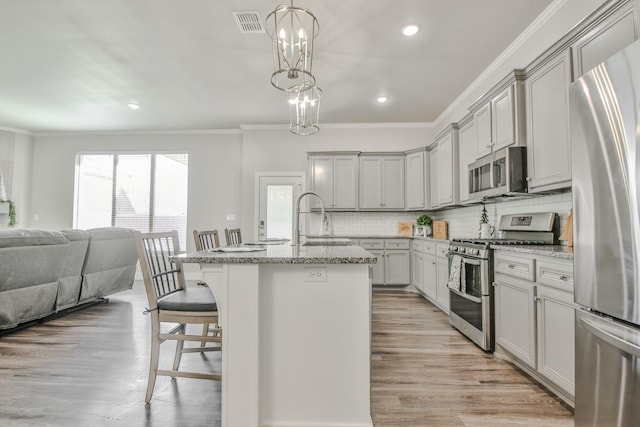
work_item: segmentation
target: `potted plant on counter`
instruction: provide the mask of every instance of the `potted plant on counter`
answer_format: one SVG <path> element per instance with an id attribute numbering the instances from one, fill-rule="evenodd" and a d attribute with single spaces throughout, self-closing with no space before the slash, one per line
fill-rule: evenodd
<path id="1" fill-rule="evenodd" d="M 432 235 L 432 225 L 433 221 L 431 217 L 425 214 L 423 214 L 417 218 L 416 223 L 417 224 L 416 231 L 416 236 L 420 236 L 425 237 Z"/>

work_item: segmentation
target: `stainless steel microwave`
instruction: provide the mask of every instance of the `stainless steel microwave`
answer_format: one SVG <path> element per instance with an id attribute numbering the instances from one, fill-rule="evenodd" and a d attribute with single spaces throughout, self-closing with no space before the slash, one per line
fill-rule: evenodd
<path id="1" fill-rule="evenodd" d="M 515 196 L 522 195 L 527 193 L 527 183 L 526 178 L 527 174 L 526 147 L 514 146 L 516 147 L 506 147 L 490 154 L 468 165 L 469 182 L 469 194 L 471 199 L 478 199 L 505 196 Z"/>

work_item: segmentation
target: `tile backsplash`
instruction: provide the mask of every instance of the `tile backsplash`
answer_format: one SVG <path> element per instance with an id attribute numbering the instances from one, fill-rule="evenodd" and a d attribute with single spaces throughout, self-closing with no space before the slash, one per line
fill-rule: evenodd
<path id="1" fill-rule="evenodd" d="M 423 212 L 330 212 L 329 217 L 331 235 L 352 235 L 356 236 L 375 235 L 397 235 L 398 221 L 405 220 L 415 221 Z M 508 201 L 486 204 L 490 224 L 496 226 L 502 214 L 522 214 L 540 212 L 554 212 L 558 214 L 560 222 L 560 231 L 566 224 L 567 218 L 572 207 L 572 194 L 570 190 L 566 192 L 552 195 L 534 197 L 513 201 Z M 481 204 L 463 207 L 446 210 L 426 213 L 436 220 L 446 220 L 448 225 L 449 238 L 460 237 L 477 237 L 479 233 L 479 222 L 482 209 Z M 319 231 L 312 226 L 310 232 L 315 235 Z"/>

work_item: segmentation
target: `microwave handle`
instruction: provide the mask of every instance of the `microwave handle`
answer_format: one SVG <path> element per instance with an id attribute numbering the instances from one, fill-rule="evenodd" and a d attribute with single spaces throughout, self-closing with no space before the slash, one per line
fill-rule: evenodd
<path id="1" fill-rule="evenodd" d="M 490 188 L 493 189 L 497 187 L 497 178 L 495 172 L 495 158 L 493 154 L 492 157 L 489 163 L 489 169 L 490 185 L 491 183 Z"/>

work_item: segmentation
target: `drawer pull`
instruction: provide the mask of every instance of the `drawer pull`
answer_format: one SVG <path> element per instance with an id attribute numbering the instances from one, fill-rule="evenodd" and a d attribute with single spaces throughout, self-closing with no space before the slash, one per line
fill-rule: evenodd
<path id="1" fill-rule="evenodd" d="M 515 267 L 516 266 L 512 264 L 508 264 L 508 268 L 510 269 L 514 269 Z"/>
<path id="2" fill-rule="evenodd" d="M 566 281 L 568 280 L 568 277 L 565 275 L 561 275 L 560 278 L 561 280 Z"/>

